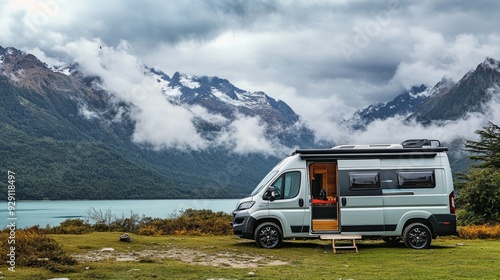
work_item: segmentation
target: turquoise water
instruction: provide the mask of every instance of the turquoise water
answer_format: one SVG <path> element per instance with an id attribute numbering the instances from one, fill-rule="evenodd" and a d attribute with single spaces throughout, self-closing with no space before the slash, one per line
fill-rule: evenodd
<path id="1" fill-rule="evenodd" d="M 88 210 L 92 207 L 103 212 L 110 210 L 113 215 L 120 217 L 124 216 L 129 217 L 131 212 L 155 218 L 166 218 L 175 213 L 189 208 L 196 209 L 209 209 L 216 212 L 221 211 L 228 213 L 232 212 L 236 206 L 238 199 L 213 199 L 175 200 L 92 200 L 70 201 L 16 201 L 14 215 L 9 215 L 8 206 L 7 202 L 0 202 L 0 223 L 1 229 L 5 228 L 11 222 L 15 222 L 18 229 L 37 225 L 44 227 L 47 225 L 54 226 L 58 225 L 64 220 L 77 218 L 86 219 Z"/>

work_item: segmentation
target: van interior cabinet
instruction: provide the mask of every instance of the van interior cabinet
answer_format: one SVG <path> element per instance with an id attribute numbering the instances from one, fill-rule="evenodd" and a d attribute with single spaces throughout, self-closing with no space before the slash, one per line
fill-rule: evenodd
<path id="1" fill-rule="evenodd" d="M 312 218 L 315 219 L 337 219 L 337 217 L 336 204 L 329 204 L 325 205 L 313 205 L 312 210 Z"/>

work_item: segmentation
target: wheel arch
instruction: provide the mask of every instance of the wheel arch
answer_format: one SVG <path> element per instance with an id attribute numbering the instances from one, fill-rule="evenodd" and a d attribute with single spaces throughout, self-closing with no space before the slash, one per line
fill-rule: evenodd
<path id="1" fill-rule="evenodd" d="M 434 239 L 435 236 L 433 226 L 431 221 L 429 221 L 429 218 L 425 219 L 426 218 L 414 218 L 407 220 L 403 226 L 403 233 L 405 228 L 411 224 L 416 223 L 421 223 L 427 226 L 431 232 L 431 233 Z"/>
<path id="2" fill-rule="evenodd" d="M 274 223 L 278 226 L 279 226 L 283 234 L 283 226 L 281 222 L 278 218 L 263 218 L 258 220 L 257 220 L 253 223 L 252 230 L 252 236 L 255 235 L 255 232 L 258 226 L 266 222 L 270 222 Z"/>
<path id="3" fill-rule="evenodd" d="M 411 224 L 417 222 L 424 224 L 430 229 L 432 235 L 434 236 L 435 234 L 435 226 L 437 225 L 437 221 L 431 213 L 424 211 L 410 211 L 406 213 L 401 217 L 399 224 L 397 228 L 397 232 L 399 232 L 401 236 L 402 235 L 406 227 Z"/>

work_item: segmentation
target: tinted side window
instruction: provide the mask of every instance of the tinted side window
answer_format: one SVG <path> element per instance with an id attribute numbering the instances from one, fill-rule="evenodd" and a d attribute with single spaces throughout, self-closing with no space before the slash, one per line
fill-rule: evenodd
<path id="1" fill-rule="evenodd" d="M 282 175 L 271 185 L 275 187 L 275 199 L 287 199 L 295 197 L 298 195 L 300 190 L 301 174 L 299 171 L 292 171 L 294 172 L 289 172 Z"/>
<path id="2" fill-rule="evenodd" d="M 378 172 L 351 172 L 350 174 L 349 172 L 350 188 L 352 190 L 358 190 L 375 189 L 379 189 L 380 187 L 379 175 Z"/>
<path id="3" fill-rule="evenodd" d="M 400 188 L 435 188 L 435 177 L 433 171 L 397 171 L 398 179 L 398 183 Z"/>

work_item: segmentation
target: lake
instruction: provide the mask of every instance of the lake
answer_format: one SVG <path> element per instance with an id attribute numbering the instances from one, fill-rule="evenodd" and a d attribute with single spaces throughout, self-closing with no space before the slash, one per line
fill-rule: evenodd
<path id="1" fill-rule="evenodd" d="M 87 211 L 92 207 L 103 212 L 110 210 L 113 215 L 129 217 L 132 212 L 137 214 L 155 218 L 167 218 L 171 215 L 181 210 L 190 209 L 208 209 L 217 212 L 222 211 L 230 214 L 234 210 L 239 199 L 187 199 L 183 200 L 173 199 L 167 200 L 89 200 L 67 201 L 16 201 L 14 216 L 9 216 L 8 206 L 7 202 L 0 202 L 0 224 L 2 229 L 12 221 L 16 221 L 16 227 L 21 228 L 30 227 L 36 225 L 43 227 L 47 225 L 54 226 L 58 225 L 66 219 L 87 218 Z"/>

